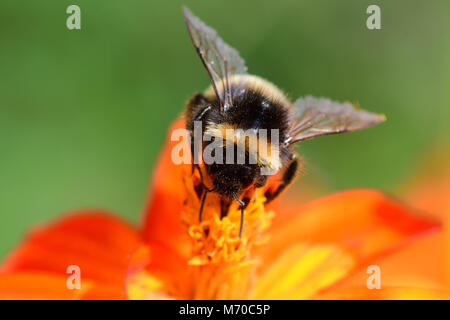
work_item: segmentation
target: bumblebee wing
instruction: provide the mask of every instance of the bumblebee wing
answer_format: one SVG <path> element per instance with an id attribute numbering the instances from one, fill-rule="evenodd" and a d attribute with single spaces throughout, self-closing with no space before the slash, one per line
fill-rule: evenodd
<path id="1" fill-rule="evenodd" d="M 238 52 L 227 44 L 220 38 L 215 30 L 206 25 L 187 8 L 183 6 L 183 11 L 188 30 L 194 46 L 204 65 L 208 73 L 214 89 L 220 103 L 223 112 L 232 104 L 232 93 L 230 85 L 230 77 L 234 74 L 247 74 L 247 69 L 244 61 L 240 56 Z"/>
<path id="2" fill-rule="evenodd" d="M 385 120 L 386 116 L 355 108 L 350 102 L 339 103 L 326 98 L 316 98 L 311 96 L 307 96 L 298 99 L 294 104 L 294 109 L 296 120 L 289 133 L 284 143 L 291 144 L 316 137 L 324 135 L 355 131 L 367 128 L 377 124 Z"/>

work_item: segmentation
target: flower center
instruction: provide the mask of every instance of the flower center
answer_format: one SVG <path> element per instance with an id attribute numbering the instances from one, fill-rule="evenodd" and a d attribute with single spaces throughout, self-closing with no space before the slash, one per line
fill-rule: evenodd
<path id="1" fill-rule="evenodd" d="M 274 213 L 265 211 L 264 205 L 265 198 L 262 190 L 256 190 L 254 195 L 244 210 L 243 231 L 240 237 L 239 233 L 241 220 L 241 209 L 235 200 L 231 204 L 226 215 L 221 218 L 221 196 L 213 192 L 207 194 L 203 208 L 201 222 L 199 217 L 201 202 L 201 197 L 196 190 L 201 186 L 199 175 L 185 175 L 184 182 L 187 193 L 185 209 L 182 213 L 182 221 L 187 227 L 187 231 L 192 242 L 192 256 L 189 262 L 192 274 L 194 287 L 192 291 L 192 299 L 222 299 L 244 297 L 251 287 L 253 270 L 256 266 L 256 259 L 252 255 L 252 248 L 268 241 L 265 232 L 270 225 Z M 207 178 L 206 172 L 202 175 Z M 208 180 L 203 182 L 208 185 Z"/>

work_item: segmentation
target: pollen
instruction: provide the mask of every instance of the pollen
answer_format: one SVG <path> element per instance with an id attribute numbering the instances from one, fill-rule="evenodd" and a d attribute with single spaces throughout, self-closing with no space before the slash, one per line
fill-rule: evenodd
<path id="1" fill-rule="evenodd" d="M 208 193 L 205 202 L 202 215 L 202 221 L 199 220 L 199 215 L 201 203 L 201 196 L 196 191 L 201 184 L 199 176 L 186 174 L 184 178 L 184 183 L 187 193 L 185 208 L 181 216 L 192 244 L 192 253 L 189 263 L 195 285 L 192 294 L 194 299 L 225 299 L 232 297 L 245 296 L 251 286 L 252 279 L 249 275 L 253 273 L 258 261 L 252 254 L 253 248 L 267 242 L 268 238 L 266 231 L 270 225 L 273 215 L 273 211 L 266 211 L 264 207 L 265 198 L 262 191 L 257 190 L 244 211 L 243 233 L 239 237 L 241 215 L 241 211 L 237 202 L 232 203 L 226 215 L 221 218 L 221 209 L 220 196 L 213 192 Z"/>

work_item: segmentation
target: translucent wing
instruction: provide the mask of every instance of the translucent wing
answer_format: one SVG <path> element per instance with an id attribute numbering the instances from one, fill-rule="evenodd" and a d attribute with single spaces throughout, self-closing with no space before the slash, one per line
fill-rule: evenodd
<path id="1" fill-rule="evenodd" d="M 218 35 L 215 30 L 203 23 L 200 19 L 193 15 L 191 11 L 183 6 L 183 11 L 188 30 L 195 48 L 209 74 L 213 87 L 220 102 L 222 110 L 226 110 L 232 104 L 232 92 L 230 86 L 230 77 L 234 74 L 247 74 L 247 69 L 244 61 L 240 56 L 238 52 L 223 41 Z"/>
<path id="2" fill-rule="evenodd" d="M 371 113 L 367 111 L 355 108 L 352 104 L 347 102 L 343 103 L 336 102 L 325 98 L 316 98 L 311 96 L 307 96 L 303 98 L 299 98 L 294 104 L 296 116 L 296 122 L 289 132 L 285 143 L 291 144 L 319 136 L 360 130 L 377 124 L 385 120 L 385 116 L 379 114 Z"/>

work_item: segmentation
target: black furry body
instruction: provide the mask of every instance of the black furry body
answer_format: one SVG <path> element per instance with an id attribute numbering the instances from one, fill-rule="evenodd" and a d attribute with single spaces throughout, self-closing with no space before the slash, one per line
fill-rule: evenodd
<path id="1" fill-rule="evenodd" d="M 200 173 L 202 194 L 199 218 L 201 219 L 203 206 L 208 192 L 217 192 L 221 197 L 222 202 L 221 213 L 223 217 L 228 211 L 228 206 L 233 199 L 239 203 L 241 210 L 241 223 L 239 235 L 242 234 L 244 208 L 249 202 L 249 191 L 268 185 L 264 193 L 267 203 L 277 197 L 294 179 L 298 170 L 299 162 L 292 147 L 295 143 L 321 136 L 361 130 L 385 121 L 385 116 L 368 112 L 355 107 L 349 102 L 340 103 L 326 98 L 302 97 L 291 103 L 281 91 L 269 82 L 247 73 L 247 67 L 237 51 L 222 40 L 214 29 L 208 26 L 184 7 L 183 12 L 191 40 L 211 80 L 211 87 L 203 93 L 194 95 L 187 103 L 186 116 L 186 128 L 191 132 L 191 149 L 194 159 L 193 169 L 197 168 Z M 235 147 L 239 151 L 239 161 L 227 161 L 232 159 L 231 155 L 226 162 L 214 160 L 218 158 L 202 151 L 211 150 L 216 155 L 222 151 L 226 151 Z M 212 187 L 205 186 L 201 169 L 196 161 L 200 152 L 198 142 L 200 142 L 202 154 L 210 160 L 204 165 L 213 185 Z M 201 121 L 201 132 L 206 134 L 207 142 L 200 141 L 195 137 L 196 121 Z M 265 135 L 257 129 L 266 129 L 268 134 L 272 129 L 278 129 L 277 141 L 269 134 Z M 267 183 L 270 174 L 281 177 L 274 183 Z M 270 153 L 261 150 L 263 144 L 270 145 Z M 257 140 L 258 146 L 247 142 L 247 138 L 252 141 Z M 229 129 L 238 130 L 233 133 L 228 136 Z M 277 147 L 273 153 L 272 147 Z M 241 133 L 248 130 L 248 134 Z"/>
<path id="2" fill-rule="evenodd" d="M 288 166 L 296 158 L 292 147 L 283 143 L 288 133 L 291 123 L 291 117 L 289 111 L 289 106 L 284 105 L 266 93 L 263 89 L 241 80 L 232 86 L 233 103 L 226 111 L 222 111 L 216 95 L 205 93 L 197 93 L 188 100 L 186 110 L 186 127 L 193 138 L 195 121 L 201 121 L 203 133 L 212 124 L 229 126 L 245 130 L 252 129 L 266 129 L 268 133 L 267 137 L 268 143 L 277 143 L 279 147 L 279 155 L 283 173 L 281 185 L 288 185 L 295 176 L 297 169 L 297 163 L 293 166 Z M 251 164 L 249 160 L 255 156 L 250 152 L 246 152 L 245 164 L 237 164 L 237 160 L 232 164 L 205 164 L 207 173 L 210 175 L 213 185 L 211 190 L 230 200 L 237 197 L 245 191 L 265 186 L 270 176 L 262 175 L 259 164 Z M 271 129 L 279 129 L 278 141 L 274 141 L 270 134 Z M 278 195 L 284 187 L 279 190 L 266 195 L 268 202 Z M 203 150 L 209 142 L 202 142 Z"/>

